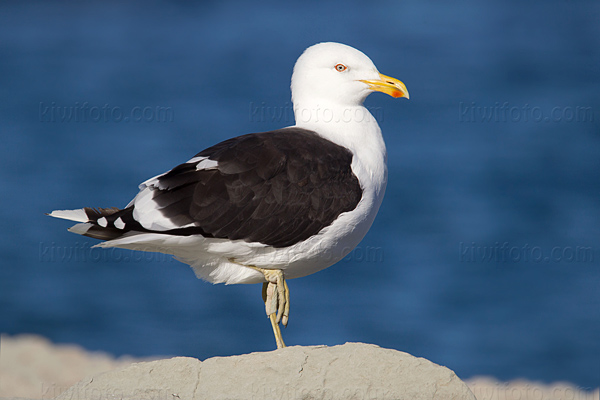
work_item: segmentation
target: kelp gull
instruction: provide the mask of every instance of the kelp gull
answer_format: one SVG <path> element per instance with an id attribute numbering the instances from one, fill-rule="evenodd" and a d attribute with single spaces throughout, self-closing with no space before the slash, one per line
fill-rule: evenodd
<path id="1" fill-rule="evenodd" d="M 333 265 L 355 248 L 370 228 L 382 201 L 387 181 L 386 149 L 377 121 L 362 104 L 365 99 L 374 90 L 396 97 L 409 97 L 405 85 L 398 80 L 381 74 L 365 54 L 349 46 L 337 43 L 320 43 L 306 49 L 294 66 L 291 87 L 296 125 L 273 131 L 248 134 L 230 139 L 202 151 L 188 161 L 141 184 L 139 194 L 124 208 L 89 208 L 53 211 L 50 216 L 81 222 L 68 230 L 75 233 L 103 240 L 97 247 L 115 247 L 170 254 L 192 267 L 199 278 L 214 283 L 238 284 L 263 282 L 263 298 L 275 335 L 278 349 L 284 345 L 278 323 L 287 324 L 289 313 L 289 291 L 286 280 L 306 276 Z"/>

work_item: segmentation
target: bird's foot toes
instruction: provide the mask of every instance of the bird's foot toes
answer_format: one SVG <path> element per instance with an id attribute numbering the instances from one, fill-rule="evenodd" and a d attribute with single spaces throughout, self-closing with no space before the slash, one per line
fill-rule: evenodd
<path id="1" fill-rule="evenodd" d="M 289 312 L 290 308 L 289 303 L 290 298 L 289 293 L 289 288 L 281 270 L 262 270 L 266 280 L 267 280 L 264 297 L 267 316 L 276 313 L 276 318 L 275 320 L 277 324 L 281 323 L 286 327 L 289 320 Z"/>

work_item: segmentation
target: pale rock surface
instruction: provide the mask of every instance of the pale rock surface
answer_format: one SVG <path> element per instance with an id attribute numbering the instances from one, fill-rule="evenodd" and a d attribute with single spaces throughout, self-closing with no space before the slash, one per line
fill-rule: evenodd
<path id="1" fill-rule="evenodd" d="M 16 336 L 0 335 L 0 398 L 20 398 L 49 399 L 55 397 L 85 377 L 95 375 L 116 368 L 121 368 L 131 364 L 135 360 L 130 357 L 124 357 L 117 359 L 110 355 L 100 352 L 89 352 L 76 345 L 53 344 L 48 340 L 38 335 L 22 335 Z"/>
<path id="2" fill-rule="evenodd" d="M 55 344 L 42 337 L 34 335 L 20 335 L 14 336 L 0 335 L 0 400 L 21 398 L 36 399 L 51 399 L 59 395 L 76 383 L 87 377 L 78 387 L 82 388 L 96 375 L 114 369 L 121 370 L 135 362 L 142 363 L 143 359 L 128 357 L 115 358 L 107 353 L 90 352 L 76 345 Z M 499 381 L 491 377 L 473 377 L 465 381 L 478 400 L 600 400 L 600 390 L 596 388 L 582 388 L 570 383 L 562 382 L 550 383 L 532 382 L 521 379 L 508 382 Z M 268 398 L 293 399 L 289 382 L 284 381 L 278 386 L 254 387 L 255 391 L 250 391 L 246 398 Z M 138 399 L 160 399 L 178 400 L 175 396 L 152 381 L 152 385 L 147 386 Z M 372 390 L 359 392 L 346 391 L 349 397 L 372 399 L 389 399 L 385 391 Z M 118 399 L 119 391 L 107 392 L 88 392 L 87 396 L 96 400 Z M 306 398 L 330 399 L 330 391 L 315 391 L 306 393 Z M 79 394 L 72 390 L 69 399 L 79 399 Z M 314 365 L 306 364 L 302 372 L 310 370 Z M 196 359 L 186 359 L 194 365 L 200 364 Z M 80 390 L 82 400 L 85 392 Z M 215 380 L 214 384 L 218 385 L 221 381 Z M 302 398 L 302 392 L 296 398 Z M 191 381 L 195 388 L 196 381 Z"/>
<path id="3" fill-rule="evenodd" d="M 449 369 L 409 354 L 368 344 L 356 343 L 347 343 L 339 346 L 290 347 L 270 352 L 254 353 L 238 356 L 209 358 L 203 362 L 193 358 L 181 357 L 149 362 L 137 363 L 83 380 L 59 396 L 56 400 L 115 399 L 184 399 L 188 400 L 207 399 L 408 399 L 412 400 L 429 399 L 476 399 L 468 387 Z"/>
<path id="4" fill-rule="evenodd" d="M 582 388 L 566 382 L 558 382 L 547 384 L 519 379 L 508 382 L 502 382 L 490 377 L 473 377 L 466 382 L 478 400 L 600 400 L 600 389 Z"/>

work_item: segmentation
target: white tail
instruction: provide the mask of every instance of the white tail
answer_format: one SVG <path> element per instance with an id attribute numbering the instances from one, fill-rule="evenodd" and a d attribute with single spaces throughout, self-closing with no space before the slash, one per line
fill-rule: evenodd
<path id="1" fill-rule="evenodd" d="M 84 209 L 78 209 L 74 210 L 55 210 L 48 214 L 49 216 L 79 222 L 88 222 L 89 219 Z"/>

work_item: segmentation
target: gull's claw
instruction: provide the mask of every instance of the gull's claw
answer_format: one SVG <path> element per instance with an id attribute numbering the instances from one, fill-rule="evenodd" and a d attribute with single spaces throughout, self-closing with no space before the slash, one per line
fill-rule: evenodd
<path id="1" fill-rule="evenodd" d="M 287 327 L 288 322 L 289 318 L 290 306 L 290 295 L 289 288 L 287 284 L 287 281 L 283 280 L 285 295 L 285 305 L 281 322 L 282 322 L 283 325 Z"/>
<path id="2" fill-rule="evenodd" d="M 266 314 L 268 315 L 272 325 L 278 349 L 285 347 L 279 326 L 279 322 L 286 327 L 289 319 L 290 303 L 289 289 L 282 270 L 274 269 L 265 269 L 251 266 L 251 268 L 263 273 L 266 281 L 263 285 L 262 291 L 262 295 L 265 306 Z"/>

